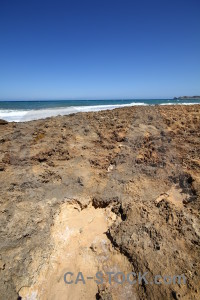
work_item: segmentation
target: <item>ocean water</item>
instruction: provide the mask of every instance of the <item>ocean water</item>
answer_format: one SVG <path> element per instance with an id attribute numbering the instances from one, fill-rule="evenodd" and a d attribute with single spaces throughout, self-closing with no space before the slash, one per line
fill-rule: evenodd
<path id="1" fill-rule="evenodd" d="M 129 106 L 152 105 L 178 105 L 183 104 L 185 105 L 200 104 L 200 99 L 175 100 L 169 99 L 133 99 L 128 100 L 68 100 L 34 101 L 0 101 L 0 118 L 8 121 L 12 121 L 21 122 L 39 119 L 42 119 L 48 117 L 60 115 L 65 115 L 73 113 L 82 112 L 96 111 L 103 110 L 108 110 L 116 108 Z"/>

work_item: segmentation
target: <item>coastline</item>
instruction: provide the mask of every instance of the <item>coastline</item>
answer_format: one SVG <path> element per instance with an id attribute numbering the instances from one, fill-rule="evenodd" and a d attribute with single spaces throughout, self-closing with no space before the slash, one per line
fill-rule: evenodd
<path id="1" fill-rule="evenodd" d="M 136 100 L 93 100 L 89 101 L 85 100 L 64 101 L 6 101 L 0 102 L 0 118 L 10 122 L 23 122 L 27 121 L 43 119 L 48 117 L 68 115 L 73 113 L 86 112 L 91 112 L 109 110 L 126 107 L 139 106 L 170 105 L 195 105 L 200 104 L 200 100 L 196 99 L 178 100 L 168 99 Z"/>
<path id="2" fill-rule="evenodd" d="M 42 299 L 53 294 L 55 299 L 64 299 L 70 295 L 78 295 L 84 299 L 84 295 L 89 295 L 89 299 L 116 297 L 141 299 L 178 297 L 188 299 L 198 299 L 199 289 L 200 221 L 198 217 L 200 194 L 200 159 L 199 155 L 200 143 L 200 105 L 150 105 L 148 106 L 132 106 L 95 112 L 81 112 L 64 116 L 58 116 L 26 122 L 11 122 L 0 126 L 1 152 L 0 177 L 2 187 L 0 221 L 1 230 L 0 241 L 1 249 L 0 266 L 2 271 L 0 275 L 0 292 L 3 298 L 14 299 L 34 296 Z M 131 271 L 154 274 L 168 275 L 185 274 L 187 281 L 187 285 L 143 285 L 123 286 L 98 285 L 90 283 L 77 289 L 73 286 L 66 286 L 63 280 L 64 272 L 81 270 L 94 273 L 99 269 L 103 272 L 112 269 L 127 273 Z M 84 258 L 90 263 L 85 265 Z"/>

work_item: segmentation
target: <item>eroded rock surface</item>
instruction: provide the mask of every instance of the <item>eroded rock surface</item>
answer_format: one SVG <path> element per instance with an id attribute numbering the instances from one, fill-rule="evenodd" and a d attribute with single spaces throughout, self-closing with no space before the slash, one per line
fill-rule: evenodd
<path id="1" fill-rule="evenodd" d="M 0 141 L 1 145 L 0 158 L 1 195 L 0 200 L 0 299 L 100 299 L 199 299 L 200 293 L 199 289 L 200 225 L 199 219 L 200 195 L 200 105 L 192 106 L 174 106 L 132 107 L 94 113 L 85 113 L 22 123 L 8 123 L 0 127 Z M 156 275 L 172 275 L 186 274 L 186 285 L 181 284 L 157 285 L 145 284 L 127 285 L 111 284 L 97 285 L 94 281 L 90 281 L 85 285 L 65 285 L 63 277 L 67 270 L 76 273 L 81 270 L 85 276 L 92 276 L 98 271 L 114 271 L 142 273 L 148 272 L 150 278 Z"/>

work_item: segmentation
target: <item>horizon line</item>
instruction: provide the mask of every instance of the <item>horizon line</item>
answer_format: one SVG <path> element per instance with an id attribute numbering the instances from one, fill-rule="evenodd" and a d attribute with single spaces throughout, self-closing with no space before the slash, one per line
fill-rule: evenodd
<path id="1" fill-rule="evenodd" d="M 101 99 L 103 98 L 93 99 L 89 99 L 75 98 L 69 99 L 8 99 L 6 100 L 0 99 L 0 102 L 19 102 L 28 101 L 32 102 L 39 101 L 114 101 L 119 100 L 123 101 L 130 100 L 136 101 L 134 100 L 175 100 L 176 97 L 168 97 L 164 98 L 160 97 L 154 97 L 152 98 L 107 98 Z M 194 97 L 192 96 L 188 96 L 188 98 L 190 97 Z"/>

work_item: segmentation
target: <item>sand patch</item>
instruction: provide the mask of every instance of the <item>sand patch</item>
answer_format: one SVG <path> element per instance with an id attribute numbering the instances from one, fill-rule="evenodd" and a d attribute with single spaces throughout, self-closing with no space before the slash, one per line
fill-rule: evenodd
<path id="1" fill-rule="evenodd" d="M 86 299 L 95 299 L 98 292 L 98 284 L 93 280 L 87 280 L 87 276 L 94 276 L 99 271 L 104 272 L 122 272 L 127 273 L 132 271 L 131 265 L 125 256 L 114 249 L 110 241 L 107 237 L 106 233 L 109 227 L 118 217 L 111 211 L 109 207 L 105 208 L 94 208 L 91 204 L 82 210 L 80 205 L 74 201 L 62 204 L 59 212 L 54 219 L 54 224 L 51 229 L 51 234 L 54 247 L 48 262 L 42 268 L 40 272 L 34 275 L 34 284 L 29 287 L 22 287 L 19 293 L 23 300 L 31 300 L 38 299 L 43 300 Z M 124 283 L 123 287 L 118 284 L 109 285 L 108 282 L 104 286 L 105 289 L 109 289 L 114 299 L 131 299 L 132 289 L 130 285 Z M 64 274 L 71 271 L 74 275 L 70 278 L 75 282 L 78 272 L 82 272 L 86 282 L 85 286 L 82 282 L 74 283 L 69 285 L 64 282 Z"/>

